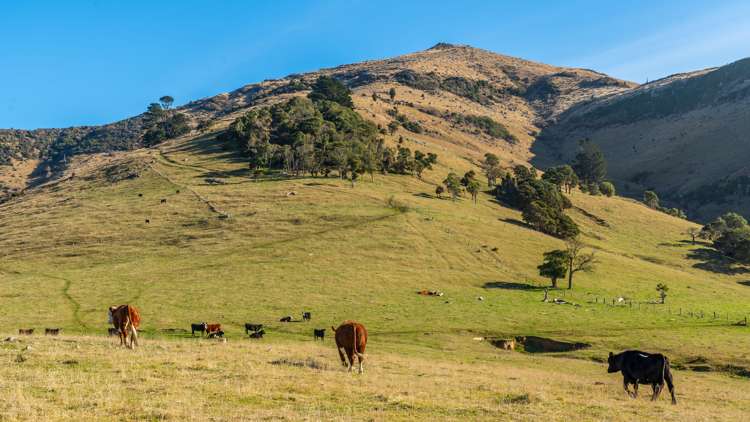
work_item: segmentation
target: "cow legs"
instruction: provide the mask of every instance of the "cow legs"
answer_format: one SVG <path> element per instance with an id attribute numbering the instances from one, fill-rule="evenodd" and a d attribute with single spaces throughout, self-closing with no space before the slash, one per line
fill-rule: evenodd
<path id="1" fill-rule="evenodd" d="M 347 349 L 346 352 L 348 359 L 349 363 L 348 367 L 348 371 L 351 372 L 353 369 L 354 364 L 355 360 L 355 354 L 353 350 L 351 350 Z"/>
<path id="2" fill-rule="evenodd" d="M 339 354 L 342 365 L 346 367 L 348 366 L 343 352 L 342 353 L 342 348 L 338 347 L 337 350 Z"/>
<path id="3" fill-rule="evenodd" d="M 364 354 L 360 353 L 356 353 L 359 363 L 359 372 L 361 375 L 364 371 L 363 366 Z"/>
<path id="4" fill-rule="evenodd" d="M 130 347 L 133 348 L 138 346 L 137 335 L 137 329 L 135 328 L 136 327 L 132 325 L 130 326 L 131 334 L 131 343 Z"/>
<path id="5" fill-rule="evenodd" d="M 663 388 L 663 384 L 652 384 L 653 393 L 652 396 L 651 400 L 653 401 L 657 400 Z"/>
<path id="6" fill-rule="evenodd" d="M 638 386 L 636 382 L 634 385 L 635 392 L 631 392 L 629 388 L 629 383 L 627 379 L 623 379 L 623 385 L 624 389 L 628 395 L 629 397 L 634 398 L 637 396 L 637 388 Z"/>
<path id="7" fill-rule="evenodd" d="M 638 390 L 639 386 L 638 382 L 635 382 L 634 385 L 634 390 L 632 398 L 637 398 L 638 394 Z"/>
<path id="8" fill-rule="evenodd" d="M 671 395 L 672 404 L 676 405 L 677 403 L 674 391 L 674 388 L 673 381 L 671 373 L 667 373 L 667 375 L 665 378 L 667 385 Z"/>

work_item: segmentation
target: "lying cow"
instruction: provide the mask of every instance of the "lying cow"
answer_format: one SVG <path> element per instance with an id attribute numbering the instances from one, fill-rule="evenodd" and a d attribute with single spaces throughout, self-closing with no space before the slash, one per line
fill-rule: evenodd
<path id="1" fill-rule="evenodd" d="M 353 368 L 355 356 L 359 359 L 359 373 L 363 373 L 363 364 L 365 349 L 367 341 L 367 331 L 363 325 L 354 321 L 345 321 L 337 328 L 331 327 L 335 334 L 335 339 L 340 358 L 344 366 L 347 366 L 350 372 Z M 342 349 L 346 353 L 349 363 L 347 364 Z"/>
<path id="2" fill-rule="evenodd" d="M 674 392 L 673 379 L 670 369 L 670 364 L 668 358 L 661 354 L 652 354 L 634 350 L 630 350 L 615 355 L 610 352 L 608 359 L 608 372 L 613 373 L 621 371 L 624 377 L 623 382 L 624 388 L 628 395 L 634 398 L 637 397 L 639 384 L 651 384 L 653 391 L 651 399 L 653 401 L 658 398 L 666 382 L 670 392 L 673 404 L 677 403 Z M 630 392 L 628 385 L 634 384 L 634 392 Z"/>
<path id="3" fill-rule="evenodd" d="M 290 316 L 285 316 L 280 319 L 280 322 L 290 322 L 292 321 L 292 317 Z"/>
<path id="4" fill-rule="evenodd" d="M 55 336 L 59 335 L 59 334 L 61 330 L 60 328 L 45 328 L 45 335 Z"/>
<path id="5" fill-rule="evenodd" d="M 265 332 L 262 328 L 261 330 L 254 332 L 251 333 L 249 337 L 253 339 L 262 339 L 265 333 Z"/>
<path id="6" fill-rule="evenodd" d="M 252 332 L 256 332 L 260 331 L 263 327 L 263 324 L 257 324 L 247 323 L 246 322 L 245 327 L 246 334 L 248 334 Z"/>
<path id="7" fill-rule="evenodd" d="M 108 320 L 118 331 L 121 345 L 132 348 L 138 345 L 137 338 L 137 330 L 140 324 L 141 318 L 138 309 L 131 305 L 111 306 L 108 310 Z M 129 335 L 130 337 L 130 343 L 128 346 L 127 341 Z"/>
<path id="8" fill-rule="evenodd" d="M 208 338 L 223 338 L 224 336 L 224 331 L 223 331 L 219 329 L 219 330 L 211 332 L 208 334 Z"/>
<path id="9" fill-rule="evenodd" d="M 202 335 L 208 331 L 208 325 L 205 321 L 201 323 L 191 323 L 191 333 L 193 337 L 195 334 L 195 332 L 199 332 Z"/>
<path id="10" fill-rule="evenodd" d="M 18 331 L 19 335 L 33 335 L 34 329 L 32 328 L 30 329 L 19 329 Z"/>
<path id="11" fill-rule="evenodd" d="M 314 339 L 315 340 L 319 339 L 322 341 L 324 340 L 325 334 L 326 329 L 313 329 Z"/>
<path id="12" fill-rule="evenodd" d="M 310 321 L 311 319 L 311 312 L 303 312 L 302 315 L 302 319 L 305 321 Z"/>

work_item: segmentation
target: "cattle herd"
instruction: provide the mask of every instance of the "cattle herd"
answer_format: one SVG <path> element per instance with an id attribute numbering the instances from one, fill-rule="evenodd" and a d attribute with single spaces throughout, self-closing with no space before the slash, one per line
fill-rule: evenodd
<path id="1" fill-rule="evenodd" d="M 657 400 L 666 383 L 671 395 L 672 404 L 677 404 L 669 359 L 661 354 L 653 354 L 635 350 L 629 350 L 616 354 L 610 353 L 608 359 L 608 373 L 622 372 L 623 378 L 623 387 L 630 397 L 637 398 L 639 384 L 651 385 L 652 389 L 651 401 Z M 347 319 L 337 327 L 331 327 L 341 362 L 351 372 L 358 360 L 358 373 L 364 373 L 363 363 L 368 334 L 364 325 Z M 133 348 L 137 346 L 138 329 L 141 320 L 140 313 L 136 307 L 127 305 L 113 306 L 108 309 L 108 322 L 114 326 L 107 331 L 110 336 L 118 335 L 122 346 Z M 198 333 L 209 338 L 223 338 L 225 334 L 220 323 L 191 323 L 191 335 Z M 265 335 L 264 324 L 244 323 L 245 332 L 250 338 L 261 339 Z M 312 339 L 324 341 L 326 329 L 314 329 Z M 45 328 L 45 335 L 56 336 L 60 334 L 61 328 Z M 19 329 L 19 335 L 33 335 L 34 328 Z M 310 321 L 312 317 L 311 312 L 302 312 L 302 321 Z M 280 322 L 293 322 L 292 316 L 281 317 Z M 503 347 L 512 351 L 514 347 Z M 632 383 L 633 392 L 629 387 Z"/>

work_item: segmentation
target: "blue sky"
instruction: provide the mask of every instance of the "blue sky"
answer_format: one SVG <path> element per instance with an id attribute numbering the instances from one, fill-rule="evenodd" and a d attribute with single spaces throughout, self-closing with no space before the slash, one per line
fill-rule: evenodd
<path id="1" fill-rule="evenodd" d="M 107 123 L 142 112 L 148 103 L 167 93 L 180 104 L 234 89 L 251 82 L 363 60 L 383 58 L 425 49 L 440 41 L 470 45 L 505 54 L 556 65 L 591 68 L 616 77 L 641 82 L 675 73 L 725 64 L 750 55 L 750 2 L 744 1 L 553 1 L 341 1 L 101 0 L 1 0 L 0 5 L 0 128 L 35 128 Z"/>

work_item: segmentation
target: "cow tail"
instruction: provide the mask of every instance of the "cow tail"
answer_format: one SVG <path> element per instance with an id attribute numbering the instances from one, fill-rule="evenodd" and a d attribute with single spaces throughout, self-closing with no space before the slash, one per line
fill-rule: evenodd
<path id="1" fill-rule="evenodd" d="M 353 350 L 355 355 L 359 355 L 358 351 L 357 350 L 357 345 L 358 341 L 357 334 L 357 326 L 356 324 L 352 324 L 353 330 Z"/>

